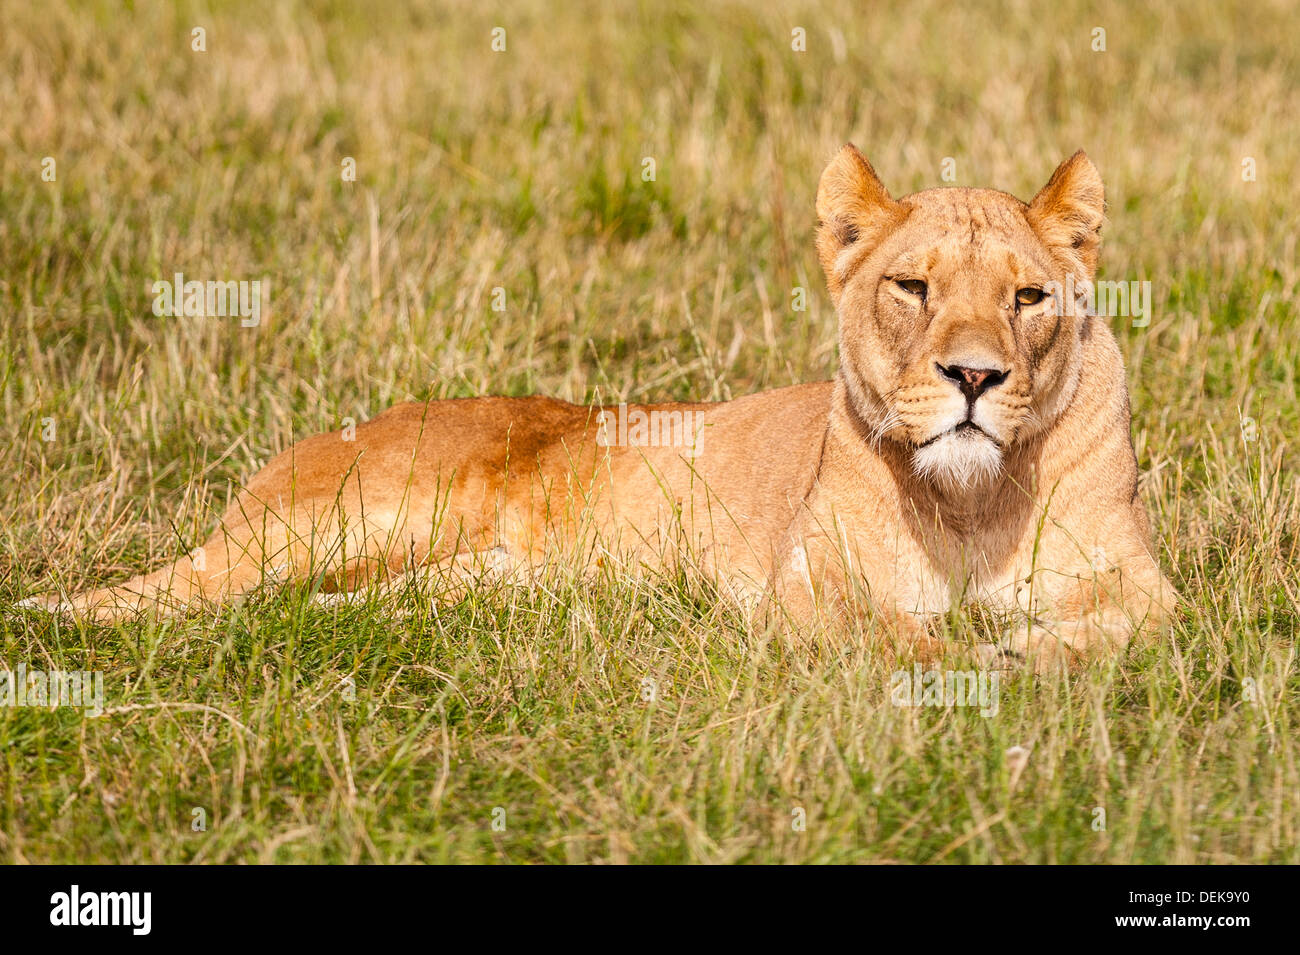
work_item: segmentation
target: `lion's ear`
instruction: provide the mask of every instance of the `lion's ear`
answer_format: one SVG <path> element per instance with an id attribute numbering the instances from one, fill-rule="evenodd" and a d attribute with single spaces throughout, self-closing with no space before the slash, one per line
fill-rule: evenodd
<path id="1" fill-rule="evenodd" d="M 832 295 L 837 297 L 846 279 L 838 266 L 841 253 L 850 246 L 861 243 L 874 244 L 894 225 L 903 218 L 904 212 L 901 206 L 891 198 L 868 161 L 852 143 L 844 145 L 824 170 L 819 183 L 816 205 L 819 222 L 816 244 L 819 257 Z"/>
<path id="2" fill-rule="evenodd" d="M 1058 166 L 1048 182 L 1028 205 L 1028 219 L 1042 240 L 1080 280 L 1090 281 L 1095 273 L 1100 249 L 1100 231 L 1105 211 L 1104 187 L 1099 172 L 1083 151 L 1078 151 Z"/>

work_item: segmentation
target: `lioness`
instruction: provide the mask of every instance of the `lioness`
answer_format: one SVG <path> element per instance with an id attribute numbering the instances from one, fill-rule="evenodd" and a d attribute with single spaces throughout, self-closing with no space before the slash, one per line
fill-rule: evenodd
<path id="1" fill-rule="evenodd" d="M 233 598 L 268 579 L 318 579 L 323 592 L 339 595 L 414 571 L 452 586 L 469 586 L 481 573 L 530 573 L 550 563 L 664 568 L 689 556 L 728 592 L 782 613 L 799 628 L 863 607 L 905 638 L 924 642 L 926 617 L 975 601 L 1023 621 L 1002 639 L 1001 650 L 1045 661 L 1076 660 L 1155 631 L 1176 599 L 1155 560 L 1138 491 L 1125 376 L 1117 344 L 1104 322 L 1064 302 L 1060 289 L 1091 282 L 1097 263 L 1105 200 L 1099 173 L 1082 151 L 1063 162 L 1030 204 L 991 189 L 940 188 L 893 200 L 863 155 L 849 143 L 831 161 L 818 184 L 816 249 L 839 317 L 840 368 L 834 380 L 773 390 L 722 403 L 588 408 L 542 397 L 451 400 L 397 405 L 354 431 L 313 436 L 283 452 L 252 477 L 199 552 L 118 586 L 37 604 L 109 620 L 143 609 Z"/>

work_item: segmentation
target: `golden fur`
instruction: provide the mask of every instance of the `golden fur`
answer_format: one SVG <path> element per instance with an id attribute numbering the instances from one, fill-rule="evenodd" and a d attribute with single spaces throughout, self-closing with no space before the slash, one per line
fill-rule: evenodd
<path id="1" fill-rule="evenodd" d="M 1104 206 L 1100 176 L 1082 151 L 1064 162 L 1029 205 L 1000 191 L 939 188 L 893 200 L 859 151 L 847 144 L 826 168 L 819 185 L 817 250 L 840 321 L 840 369 L 834 381 L 779 389 L 723 403 L 589 409 L 542 397 L 452 400 L 398 405 L 355 429 L 355 441 L 338 431 L 301 440 L 254 475 L 199 553 L 115 587 L 38 603 L 107 620 L 142 609 L 230 599 L 269 579 L 321 579 L 323 590 L 340 594 L 414 570 L 454 590 L 488 574 L 525 574 L 553 562 L 662 568 L 687 555 L 747 606 L 779 607 L 797 627 L 866 607 L 906 639 L 925 642 L 925 618 L 965 601 L 1016 612 L 1024 622 L 1002 642 L 1003 651 L 1033 655 L 1039 665 L 1125 646 L 1135 633 L 1152 634 L 1176 599 L 1153 558 L 1130 436 L 1126 382 L 1118 345 L 1101 319 L 1061 312 L 1057 296 L 1034 301 L 1034 290 L 1094 278 Z"/>

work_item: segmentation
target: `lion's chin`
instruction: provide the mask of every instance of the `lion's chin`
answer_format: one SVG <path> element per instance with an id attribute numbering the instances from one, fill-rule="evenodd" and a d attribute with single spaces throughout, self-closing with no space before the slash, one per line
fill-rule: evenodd
<path id="1" fill-rule="evenodd" d="M 977 429 L 968 427 L 946 432 L 918 447 L 913 454 L 913 466 L 919 477 L 953 489 L 964 490 L 987 484 L 1002 468 L 1002 452 L 996 443 L 987 435 Z"/>

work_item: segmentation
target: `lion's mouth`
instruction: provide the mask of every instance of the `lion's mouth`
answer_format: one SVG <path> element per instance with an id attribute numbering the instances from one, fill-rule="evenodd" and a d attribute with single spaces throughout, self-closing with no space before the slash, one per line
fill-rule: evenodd
<path id="1" fill-rule="evenodd" d="M 952 435 L 960 437 L 968 434 L 972 437 L 982 437 L 991 442 L 1000 449 L 1002 445 L 1000 441 L 969 419 L 961 422 L 952 428 L 934 435 L 917 446 L 918 449 L 926 448 L 942 438 Z"/>

